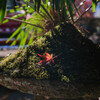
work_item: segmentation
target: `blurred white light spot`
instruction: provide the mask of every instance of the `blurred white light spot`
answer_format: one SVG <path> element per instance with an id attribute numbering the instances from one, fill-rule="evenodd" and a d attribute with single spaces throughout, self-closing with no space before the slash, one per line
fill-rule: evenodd
<path id="1" fill-rule="evenodd" d="M 48 5 L 50 5 L 50 2 L 48 2 Z"/>
<path id="2" fill-rule="evenodd" d="M 0 32 L 2 32 L 4 30 L 0 28 Z"/>
<path id="3" fill-rule="evenodd" d="M 15 31 L 16 29 L 17 28 L 13 28 L 12 31 Z"/>
<path id="4" fill-rule="evenodd" d="M 7 31 L 5 32 L 10 32 L 10 29 L 8 28 L 4 29 Z"/>
<path id="5" fill-rule="evenodd" d="M 97 33 L 99 33 L 100 35 L 100 27 L 98 26 L 96 27 Z"/>

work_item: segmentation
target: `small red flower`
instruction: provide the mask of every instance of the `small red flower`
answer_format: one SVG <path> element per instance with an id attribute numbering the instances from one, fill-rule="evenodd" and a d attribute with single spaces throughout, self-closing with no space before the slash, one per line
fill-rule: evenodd
<path id="1" fill-rule="evenodd" d="M 45 52 L 46 55 L 42 55 L 38 54 L 38 56 L 39 56 L 44 59 L 39 62 L 36 64 L 41 64 L 46 63 L 47 64 L 51 62 L 51 60 L 53 64 L 54 63 L 53 56 L 53 54 L 50 55 L 49 53 Z"/>

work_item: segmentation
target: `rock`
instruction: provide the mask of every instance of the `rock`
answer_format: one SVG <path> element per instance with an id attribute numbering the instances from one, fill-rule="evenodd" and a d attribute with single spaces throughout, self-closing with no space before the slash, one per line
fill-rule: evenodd
<path id="1" fill-rule="evenodd" d="M 15 89 L 23 92 L 26 93 L 48 97 L 59 98 L 68 98 L 72 99 L 85 98 L 98 97 L 100 93 L 100 86 L 99 88 L 100 80 L 100 62 L 98 58 L 100 57 L 100 49 L 97 45 L 92 43 L 91 41 L 84 37 L 82 35 L 73 25 L 68 23 L 65 23 L 57 27 L 51 33 L 50 31 L 36 42 L 33 42 L 33 44 L 23 50 L 22 50 L 15 54 L 9 56 L 4 59 L 0 62 L 0 84 L 6 87 L 11 89 Z M 47 52 L 54 55 L 54 56 L 58 56 L 54 59 L 55 63 L 54 65 L 53 63 L 38 65 L 37 63 L 42 59 L 36 54 L 40 54 L 42 55 L 46 53 L 44 52 Z"/>
<path id="2" fill-rule="evenodd" d="M 33 95 L 20 92 L 16 90 L 11 90 L 4 87 L 0 85 L 0 100 L 35 100 L 33 96 Z"/>

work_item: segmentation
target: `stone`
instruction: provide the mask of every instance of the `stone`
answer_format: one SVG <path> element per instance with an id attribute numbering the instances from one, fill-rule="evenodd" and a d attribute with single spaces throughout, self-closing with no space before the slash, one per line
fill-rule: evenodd
<path id="1" fill-rule="evenodd" d="M 20 51 L 15 54 L 10 55 L 10 56 L 3 59 L 0 63 L 0 84 L 8 88 L 18 90 L 22 92 L 31 94 L 54 98 L 68 98 L 72 99 L 85 98 L 92 98 L 99 97 L 100 91 L 100 85 L 99 87 L 100 81 L 100 62 L 98 58 L 100 57 L 100 49 L 98 45 L 94 44 L 89 40 L 82 35 L 72 24 L 68 23 L 64 23 L 54 29 L 53 32 L 49 31 L 42 37 L 37 41 L 35 41 L 29 46 L 23 50 Z M 37 63 L 42 59 L 36 54 L 38 54 L 44 55 L 46 51 L 47 52 L 54 55 L 54 56 L 58 56 L 54 59 L 55 63 L 54 65 L 52 62 L 48 64 L 44 64 L 38 65 Z"/>

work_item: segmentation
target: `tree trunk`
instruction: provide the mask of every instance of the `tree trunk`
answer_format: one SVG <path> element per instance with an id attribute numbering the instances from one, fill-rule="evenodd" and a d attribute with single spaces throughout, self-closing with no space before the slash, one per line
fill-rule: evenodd
<path id="1" fill-rule="evenodd" d="M 83 34 L 79 32 L 72 24 L 68 23 L 64 23 L 53 30 L 53 32 L 50 31 L 45 35 L 37 41 L 23 50 L 22 50 L 17 53 L 3 59 L 0 64 L 0 84 L 8 88 L 12 89 L 16 89 L 23 92 L 32 94 L 37 95 L 50 96 L 48 97 L 61 98 L 65 97 L 68 98 L 77 98 L 98 97 L 100 93 L 100 85 L 99 87 L 100 81 L 100 62 L 98 58 L 100 57 L 100 48 L 96 45 L 86 38 L 81 35 Z M 37 64 L 41 59 L 37 54 L 45 55 L 45 52 L 48 52 L 49 54 L 53 54 L 55 63 L 54 64 L 51 62 L 47 64 L 40 64 L 42 65 Z"/>

